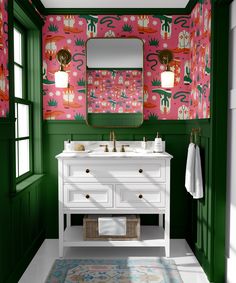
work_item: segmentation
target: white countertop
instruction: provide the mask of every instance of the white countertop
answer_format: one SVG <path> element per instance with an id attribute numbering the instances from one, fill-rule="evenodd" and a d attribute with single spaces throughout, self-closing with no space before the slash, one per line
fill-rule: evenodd
<path id="1" fill-rule="evenodd" d="M 147 150 L 142 150 L 140 141 L 117 141 L 116 144 L 117 152 L 113 152 L 111 151 L 113 147 L 113 143 L 108 141 L 73 141 L 74 144 L 79 143 L 85 145 L 85 151 L 67 151 L 65 150 L 56 156 L 57 159 L 83 158 L 106 158 L 104 159 L 111 158 L 117 158 L 115 159 L 122 158 L 163 158 L 170 159 L 174 157 L 166 152 L 157 153 L 153 152 L 153 142 L 147 142 Z M 127 152 L 120 152 L 121 145 L 127 145 L 128 143 L 129 147 L 125 149 Z M 104 148 L 100 147 L 101 143 L 103 145 L 107 144 L 109 148 L 109 152 L 104 152 Z"/>
<path id="2" fill-rule="evenodd" d="M 90 151 L 92 152 L 63 152 L 57 155 L 56 158 L 59 159 L 79 158 L 128 158 L 165 158 L 170 159 L 174 157 L 166 152 L 159 153 L 149 152 L 109 152 Z"/>

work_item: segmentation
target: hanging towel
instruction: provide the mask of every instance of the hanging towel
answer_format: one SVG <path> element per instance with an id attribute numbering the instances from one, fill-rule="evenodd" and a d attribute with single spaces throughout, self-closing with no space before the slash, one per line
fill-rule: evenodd
<path id="1" fill-rule="evenodd" d="M 195 168 L 194 189 L 194 193 L 192 193 L 194 199 L 199 199 L 203 197 L 203 186 L 202 173 L 201 164 L 200 151 L 199 146 L 196 145 L 195 154 Z"/>
<path id="2" fill-rule="evenodd" d="M 99 235 L 105 235 L 116 236 L 114 235 L 121 236 L 125 236 L 126 234 L 126 217 L 99 217 L 98 220 L 98 231 Z"/>
<path id="3" fill-rule="evenodd" d="M 185 186 L 187 191 L 192 194 L 195 190 L 194 186 L 195 184 L 195 177 L 194 179 L 195 171 L 195 145 L 194 143 L 190 143 L 188 149 L 187 160 L 186 165 L 185 182 Z"/>

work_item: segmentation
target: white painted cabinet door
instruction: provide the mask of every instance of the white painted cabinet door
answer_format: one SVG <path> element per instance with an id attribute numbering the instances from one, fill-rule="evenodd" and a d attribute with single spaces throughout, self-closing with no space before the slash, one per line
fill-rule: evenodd
<path id="1" fill-rule="evenodd" d="M 80 163 L 76 160 L 64 161 L 64 182 L 98 182 L 105 179 L 112 179 L 113 182 L 121 182 L 125 180 L 130 179 L 133 183 L 137 179 L 141 182 L 166 182 L 165 169 L 165 160 L 163 159 L 155 160 L 155 162 L 151 162 L 147 160 L 138 160 L 132 163 L 125 159 L 122 162 L 117 160 L 113 161 L 103 160 L 102 165 L 96 160 L 85 161 Z"/>
<path id="2" fill-rule="evenodd" d="M 84 184 L 74 183 L 72 184 L 66 184 L 64 187 L 64 207 L 71 208 L 96 208 L 100 209 L 105 208 L 111 208 L 113 205 L 113 186 L 110 184 Z"/>
<path id="3" fill-rule="evenodd" d="M 143 183 L 145 184 L 116 184 L 116 191 L 115 196 L 116 204 L 115 204 L 117 208 L 165 208 L 165 184 L 150 184 Z"/>

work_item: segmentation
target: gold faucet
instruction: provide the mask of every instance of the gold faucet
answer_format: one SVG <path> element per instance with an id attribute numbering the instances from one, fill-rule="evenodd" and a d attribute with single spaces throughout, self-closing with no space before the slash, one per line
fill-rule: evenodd
<path id="1" fill-rule="evenodd" d="M 110 141 L 113 141 L 113 147 L 112 152 L 117 152 L 116 145 L 116 140 L 115 133 L 116 132 L 112 131 L 110 133 Z"/>

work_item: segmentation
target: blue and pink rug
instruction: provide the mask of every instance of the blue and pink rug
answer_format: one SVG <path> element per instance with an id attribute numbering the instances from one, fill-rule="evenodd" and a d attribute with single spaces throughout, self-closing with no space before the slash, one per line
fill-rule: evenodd
<path id="1" fill-rule="evenodd" d="M 142 259 L 60 259 L 56 260 L 45 283 L 183 283 L 174 261 L 162 258 L 144 258 Z"/>

